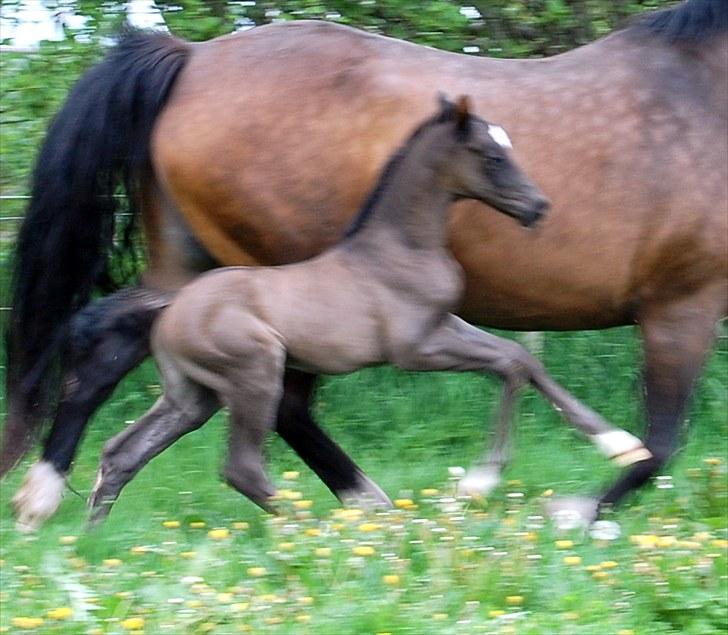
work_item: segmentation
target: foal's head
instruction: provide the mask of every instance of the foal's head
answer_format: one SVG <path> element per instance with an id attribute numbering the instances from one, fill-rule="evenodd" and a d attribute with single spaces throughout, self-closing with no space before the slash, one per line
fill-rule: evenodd
<path id="1" fill-rule="evenodd" d="M 445 187 L 460 198 L 473 198 L 481 201 L 508 215 L 518 219 L 525 227 L 533 224 L 548 210 L 549 202 L 542 192 L 516 164 L 511 157 L 511 142 L 503 128 L 489 123 L 471 113 L 469 99 L 461 95 L 454 104 L 441 96 L 441 110 L 438 121 L 452 124 L 453 142 L 451 149 L 442 156 L 442 164 L 437 168 L 445 181 Z"/>

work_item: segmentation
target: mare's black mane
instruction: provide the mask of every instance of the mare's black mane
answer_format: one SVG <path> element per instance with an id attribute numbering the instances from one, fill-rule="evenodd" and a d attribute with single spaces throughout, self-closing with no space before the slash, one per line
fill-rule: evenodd
<path id="1" fill-rule="evenodd" d="M 648 34 L 658 36 L 671 43 L 684 42 L 698 42 L 709 38 L 728 29 L 728 0 L 688 0 L 673 7 L 647 14 L 636 19 L 626 30 L 638 34 Z"/>

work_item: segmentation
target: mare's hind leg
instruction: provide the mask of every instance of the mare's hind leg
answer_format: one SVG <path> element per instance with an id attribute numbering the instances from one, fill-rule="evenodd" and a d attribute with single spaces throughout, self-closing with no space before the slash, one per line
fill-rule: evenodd
<path id="1" fill-rule="evenodd" d="M 316 376 L 293 369 L 287 369 L 284 378 L 284 391 L 279 407 L 276 424 L 276 431 L 315 473 L 342 503 L 360 506 L 378 506 L 391 507 L 392 503 L 384 491 L 359 468 L 347 455 L 318 425 L 311 415 L 310 410 Z"/>
<path id="2" fill-rule="evenodd" d="M 219 403 L 212 392 L 178 373 L 171 373 L 168 368 L 163 368 L 165 380 L 165 393 L 150 410 L 135 423 L 114 437 L 105 445 L 97 475 L 96 483 L 89 499 L 90 523 L 98 523 L 108 515 L 121 490 L 144 465 L 184 435 L 200 427 L 219 409 Z"/>
<path id="3" fill-rule="evenodd" d="M 647 307 L 641 312 L 639 321 L 644 341 L 644 382 L 647 423 L 645 443 L 653 457 L 635 465 L 602 496 L 600 504 L 615 504 L 630 492 L 637 489 L 660 470 L 677 449 L 683 417 L 695 382 L 714 340 L 717 323 L 726 310 L 726 288 L 723 282 L 705 290 L 700 296 L 668 304 Z"/>
<path id="4" fill-rule="evenodd" d="M 617 461 L 627 463 L 638 461 L 650 455 L 638 439 L 625 431 L 613 427 L 596 413 L 575 398 L 548 375 L 541 363 L 516 342 L 494 336 L 470 325 L 452 314 L 440 326 L 415 347 L 409 348 L 395 361 L 401 367 L 416 370 L 449 370 L 494 372 L 506 381 L 506 387 L 497 437 L 496 456 L 501 455 L 505 458 L 505 444 L 507 440 L 507 430 L 511 423 L 511 411 L 516 393 L 524 384 L 529 383 L 539 390 L 566 419 L 591 439 L 604 454 Z M 479 476 L 476 471 L 471 483 L 477 485 Z"/>
<path id="5" fill-rule="evenodd" d="M 149 335 L 153 321 L 169 300 L 167 294 L 143 288 L 123 289 L 84 308 L 73 317 L 64 361 L 63 392 L 55 414 L 50 434 L 45 441 L 41 460 L 32 466 L 13 500 L 18 520 L 20 530 L 34 530 L 57 510 L 65 488 L 65 480 L 85 429 L 92 414 L 109 396 L 122 378 L 149 355 Z"/>

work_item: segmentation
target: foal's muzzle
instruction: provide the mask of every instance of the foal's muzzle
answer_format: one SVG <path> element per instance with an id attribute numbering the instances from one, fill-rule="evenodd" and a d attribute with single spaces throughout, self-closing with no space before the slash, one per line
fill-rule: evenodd
<path id="1" fill-rule="evenodd" d="M 550 202 L 546 198 L 540 197 L 534 201 L 534 203 L 526 210 L 521 214 L 520 221 L 523 227 L 530 227 L 536 224 L 547 212 L 550 206 Z"/>

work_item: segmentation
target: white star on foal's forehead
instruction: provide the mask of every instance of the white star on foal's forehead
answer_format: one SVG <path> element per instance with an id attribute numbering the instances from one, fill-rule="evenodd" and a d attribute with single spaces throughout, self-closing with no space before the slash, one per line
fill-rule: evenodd
<path id="1" fill-rule="evenodd" d="M 497 125 L 489 124 L 488 128 L 488 132 L 492 139 L 501 146 L 507 148 L 512 149 L 513 146 L 509 136 L 506 132 L 502 127 Z"/>

